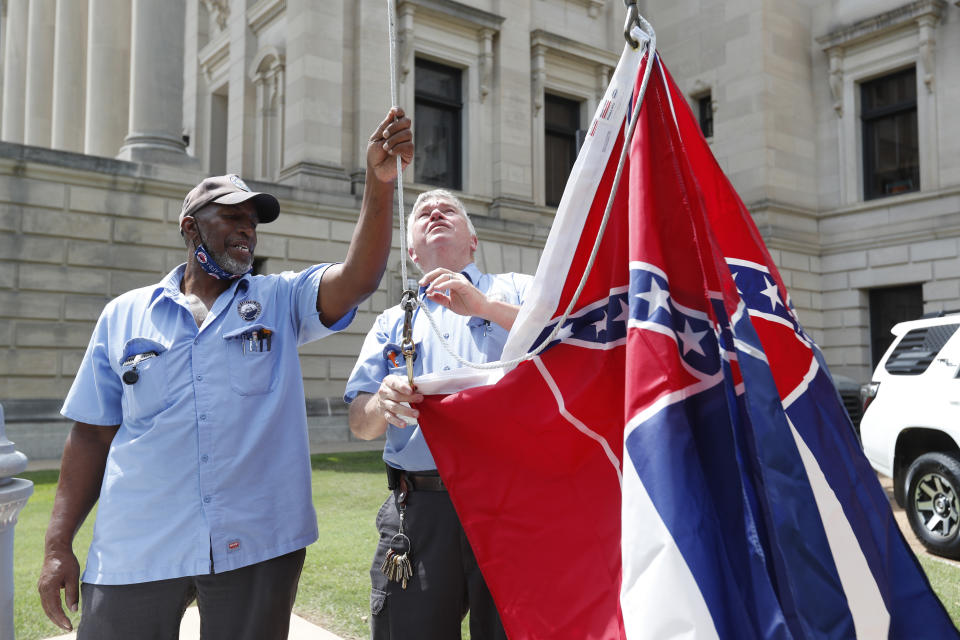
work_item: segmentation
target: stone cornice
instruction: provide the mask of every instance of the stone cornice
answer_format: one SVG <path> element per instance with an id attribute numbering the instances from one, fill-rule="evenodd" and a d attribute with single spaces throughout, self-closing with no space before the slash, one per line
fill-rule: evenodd
<path id="1" fill-rule="evenodd" d="M 828 217 L 869 212 L 880 209 L 888 209 L 893 210 L 902 205 L 913 205 L 919 202 L 937 200 L 953 196 L 960 196 L 960 187 L 948 187 L 943 189 L 914 192 L 859 202 L 851 205 L 820 211 L 818 216 L 822 219 Z"/>
<path id="2" fill-rule="evenodd" d="M 915 217 L 900 221 L 895 214 L 901 205 L 914 211 L 917 204 L 924 202 L 933 202 L 960 196 L 960 188 L 952 187 L 935 191 L 914 193 L 864 202 L 820 213 L 821 222 L 831 217 L 847 217 L 866 216 L 878 210 L 890 210 L 890 221 L 881 230 L 865 232 L 868 227 L 865 221 L 863 228 L 823 236 L 824 240 L 821 245 L 821 255 L 826 255 L 920 242 L 956 237 L 960 232 L 960 214 L 948 207 L 938 212 L 933 212 L 921 222 Z"/>
<path id="3" fill-rule="evenodd" d="M 256 36 L 258 33 L 286 10 L 286 0 L 259 0 L 247 10 L 247 19 L 248 25 Z"/>
<path id="4" fill-rule="evenodd" d="M 592 18 L 597 18 L 606 4 L 606 0 L 573 0 L 587 7 L 588 15 Z"/>
<path id="5" fill-rule="evenodd" d="M 203 47 L 198 54 L 198 63 L 208 80 L 212 77 L 217 67 L 229 59 L 230 37 L 229 31 L 225 30 Z"/>
<path id="6" fill-rule="evenodd" d="M 856 22 L 851 25 L 841 27 L 815 39 L 825 52 L 836 48 L 842 49 L 858 43 L 884 34 L 914 23 L 927 16 L 938 22 L 941 18 L 947 6 L 946 0 L 917 0 L 906 5 Z"/>
<path id="7" fill-rule="evenodd" d="M 0 142 L 0 174 L 24 176 L 30 178 L 48 179 L 67 184 L 90 185 L 132 191 L 141 191 L 149 181 L 151 193 L 167 197 L 182 198 L 185 185 L 189 186 L 195 184 L 205 176 L 202 172 L 170 166 L 142 163 L 6 142 Z"/>
<path id="8" fill-rule="evenodd" d="M 505 18 L 500 15 L 481 10 L 453 0 L 401 0 L 398 6 L 398 13 L 405 6 L 415 7 L 417 11 L 424 11 L 439 14 L 459 24 L 475 30 L 488 29 L 498 33 Z"/>
<path id="9" fill-rule="evenodd" d="M 558 55 L 605 66 L 615 68 L 620 55 L 607 50 L 591 46 L 545 30 L 538 29 L 530 32 L 530 39 L 531 49 L 538 47 L 543 47 Z"/>
<path id="10" fill-rule="evenodd" d="M 957 237 L 960 232 L 960 220 L 955 213 L 951 216 L 941 216 L 935 228 L 930 228 L 918 231 L 905 228 L 893 227 L 893 232 L 882 236 L 872 236 L 864 238 L 861 234 L 848 234 L 851 238 L 821 245 L 819 254 L 821 257 L 834 254 L 847 253 L 854 251 L 865 251 L 881 248 Z"/>
<path id="11" fill-rule="evenodd" d="M 766 198 L 767 199 L 758 200 L 745 205 L 751 213 L 755 213 L 765 210 L 774 210 L 779 212 L 798 216 L 806 218 L 818 218 L 818 213 L 816 210 L 777 200 Z"/>

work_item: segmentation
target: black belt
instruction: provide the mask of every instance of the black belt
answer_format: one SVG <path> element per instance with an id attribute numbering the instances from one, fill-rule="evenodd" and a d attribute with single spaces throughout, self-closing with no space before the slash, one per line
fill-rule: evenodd
<path id="1" fill-rule="evenodd" d="M 392 491 L 401 487 L 401 478 L 404 480 L 403 485 L 405 485 L 404 489 L 418 491 L 447 491 L 447 488 L 436 470 L 427 471 L 417 471 L 413 472 L 400 470 L 387 465 L 388 486 Z"/>
<path id="2" fill-rule="evenodd" d="M 413 490 L 420 491 L 447 491 L 447 488 L 443 482 L 442 478 L 435 472 L 405 472 L 405 476 L 409 487 Z"/>

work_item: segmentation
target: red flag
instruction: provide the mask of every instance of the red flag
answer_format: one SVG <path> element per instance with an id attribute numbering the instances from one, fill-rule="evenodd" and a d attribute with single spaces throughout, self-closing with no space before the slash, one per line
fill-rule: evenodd
<path id="1" fill-rule="evenodd" d="M 518 365 L 494 385 L 429 398 L 420 405 L 420 423 L 511 639 L 702 638 L 794 638 L 909 637 L 917 615 L 941 638 L 956 632 L 898 531 L 883 492 L 860 449 L 818 349 L 800 327 L 782 281 L 748 213 L 715 162 L 679 91 L 656 59 L 618 189 L 612 187 L 628 121 L 647 60 L 627 48 L 599 108 L 567 186 L 535 279 L 533 298 L 526 301 L 508 340 L 505 358 L 543 343 L 560 321 L 583 274 L 611 191 L 615 196 L 598 258 L 569 317 L 543 353 Z"/>

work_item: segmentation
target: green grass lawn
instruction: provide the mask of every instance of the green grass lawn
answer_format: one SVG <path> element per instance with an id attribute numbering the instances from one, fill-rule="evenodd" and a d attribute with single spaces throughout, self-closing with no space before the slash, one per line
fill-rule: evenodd
<path id="1" fill-rule="evenodd" d="M 377 537 L 373 522 L 378 509 L 386 495 L 385 478 L 379 451 L 313 456 L 313 489 L 320 533 L 319 541 L 308 549 L 295 608 L 297 614 L 345 638 L 360 639 L 368 637 L 369 567 Z M 44 531 L 52 508 L 57 471 L 44 471 L 20 474 L 35 483 L 35 493 L 22 512 L 16 529 L 14 549 L 15 608 L 15 628 L 17 640 L 37 640 L 61 634 L 60 630 L 47 620 L 40 607 L 35 585 L 42 559 Z M 945 605 L 956 625 L 960 626 L 960 567 L 922 556 L 921 562 L 935 590 Z M 92 530 L 90 519 L 79 532 L 75 546 L 83 565 Z M 464 621 L 464 638 L 469 638 Z"/>

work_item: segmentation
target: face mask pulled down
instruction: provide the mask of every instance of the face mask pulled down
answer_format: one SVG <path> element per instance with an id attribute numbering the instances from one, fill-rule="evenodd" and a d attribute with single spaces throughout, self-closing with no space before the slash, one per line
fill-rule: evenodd
<path id="1" fill-rule="evenodd" d="M 195 248 L 194 254 L 197 261 L 203 270 L 212 277 L 223 280 L 232 280 L 240 278 L 252 271 L 252 264 L 245 267 L 241 264 L 225 255 L 220 256 L 222 261 L 239 273 L 233 271 L 229 271 L 220 265 L 211 251 L 206 248 L 204 240 L 200 231 L 199 225 L 197 225 L 197 230 L 200 241 Z"/>

